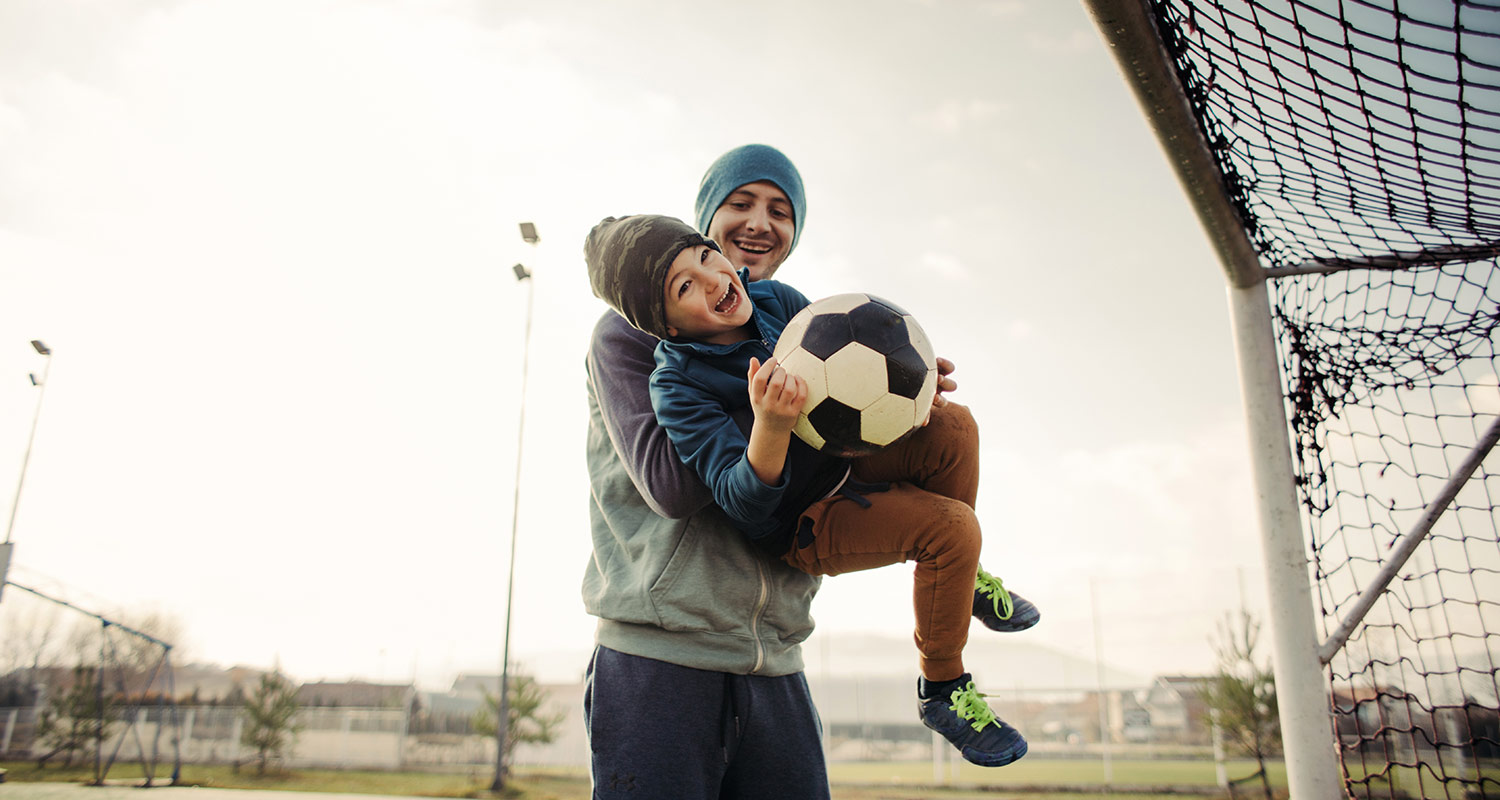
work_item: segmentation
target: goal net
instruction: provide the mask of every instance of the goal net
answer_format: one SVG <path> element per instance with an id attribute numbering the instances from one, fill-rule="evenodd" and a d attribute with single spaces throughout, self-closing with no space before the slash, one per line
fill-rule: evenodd
<path id="1" fill-rule="evenodd" d="M 1500 308 L 1500 0 L 1142 0 L 1220 178 L 1220 188 L 1268 280 L 1295 475 L 1322 630 L 1337 744 L 1348 791 L 1360 797 L 1500 797 L 1500 519 L 1500 456 L 1486 460 L 1500 413 L 1496 344 Z"/>

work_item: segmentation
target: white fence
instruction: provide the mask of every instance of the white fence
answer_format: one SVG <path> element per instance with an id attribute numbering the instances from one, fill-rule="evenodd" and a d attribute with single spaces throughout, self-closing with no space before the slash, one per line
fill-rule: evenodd
<path id="1" fill-rule="evenodd" d="M 428 766 L 494 765 L 495 738 L 470 734 L 411 733 L 409 715 L 401 709 L 346 708 L 303 708 L 294 720 L 299 730 L 286 757 L 278 762 L 293 767 L 393 769 Z M 250 763 L 258 755 L 240 742 L 244 724 L 243 712 L 236 707 L 137 708 L 113 726 L 103 751 L 105 760 L 130 763 L 146 761 L 170 765 L 180 756 L 182 763 Z M 582 726 L 565 725 L 558 740 L 548 745 L 519 744 L 512 762 L 516 764 L 587 765 L 587 745 L 574 731 Z M 0 752 L 13 759 L 41 757 L 46 749 L 34 740 L 35 708 L 0 709 Z"/>

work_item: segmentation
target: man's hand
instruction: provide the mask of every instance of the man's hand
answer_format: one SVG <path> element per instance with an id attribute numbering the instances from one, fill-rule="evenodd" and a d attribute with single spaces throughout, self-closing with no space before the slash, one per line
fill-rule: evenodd
<path id="1" fill-rule="evenodd" d="M 755 426 L 765 425 L 768 432 L 789 433 L 794 426 L 810 391 L 804 379 L 786 372 L 773 358 L 763 363 L 752 357 L 747 375 L 750 399 L 755 419 Z"/>
<path id="2" fill-rule="evenodd" d="M 944 392 L 957 390 L 957 382 L 949 376 L 955 371 L 955 365 L 949 360 L 942 357 L 936 357 L 936 365 L 938 373 L 937 390 L 933 402 L 934 407 L 941 407 L 948 402 Z"/>
<path id="3" fill-rule="evenodd" d="M 942 407 L 949 402 L 943 393 L 957 389 L 957 382 L 949 376 L 955 369 L 954 363 L 945 358 L 937 357 L 936 364 L 938 375 L 936 391 L 932 404 L 933 408 Z M 930 420 L 930 410 L 928 414 L 922 421 L 921 426 L 926 426 Z"/>

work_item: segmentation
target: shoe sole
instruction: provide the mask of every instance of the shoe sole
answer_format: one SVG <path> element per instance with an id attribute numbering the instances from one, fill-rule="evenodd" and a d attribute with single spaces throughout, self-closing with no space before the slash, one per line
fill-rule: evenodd
<path id="1" fill-rule="evenodd" d="M 1027 744 L 1023 740 L 1018 750 L 1003 754 L 986 756 L 969 748 L 962 748 L 960 752 L 964 759 L 974 764 L 985 767 L 1001 767 L 1015 762 L 1027 754 L 1028 750 Z"/>
<path id="2" fill-rule="evenodd" d="M 998 632 L 1016 632 L 1026 630 L 1036 625 L 1040 620 L 1040 613 L 1026 621 L 1018 623 L 1013 619 L 999 621 L 999 627 L 992 625 L 984 619 L 980 619 L 981 623 L 988 629 Z"/>

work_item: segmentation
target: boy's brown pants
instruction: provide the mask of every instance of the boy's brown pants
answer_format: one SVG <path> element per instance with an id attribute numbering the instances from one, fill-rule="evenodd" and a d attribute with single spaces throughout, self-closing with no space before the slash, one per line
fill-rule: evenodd
<path id="1" fill-rule="evenodd" d="M 933 411 L 929 424 L 890 448 L 852 461 L 852 479 L 866 483 L 890 483 L 890 490 L 863 495 L 868 507 L 840 493 L 812 505 L 802 514 L 802 525 L 812 524 L 813 539 L 805 546 L 796 545 L 783 558 L 788 564 L 814 575 L 835 575 L 909 561 L 916 561 L 914 584 L 915 634 L 922 674 L 930 681 L 952 680 L 963 674 L 962 652 L 967 639 L 981 545 L 980 527 L 973 510 L 977 495 L 979 462 L 977 426 L 967 408 L 951 402 Z"/>

